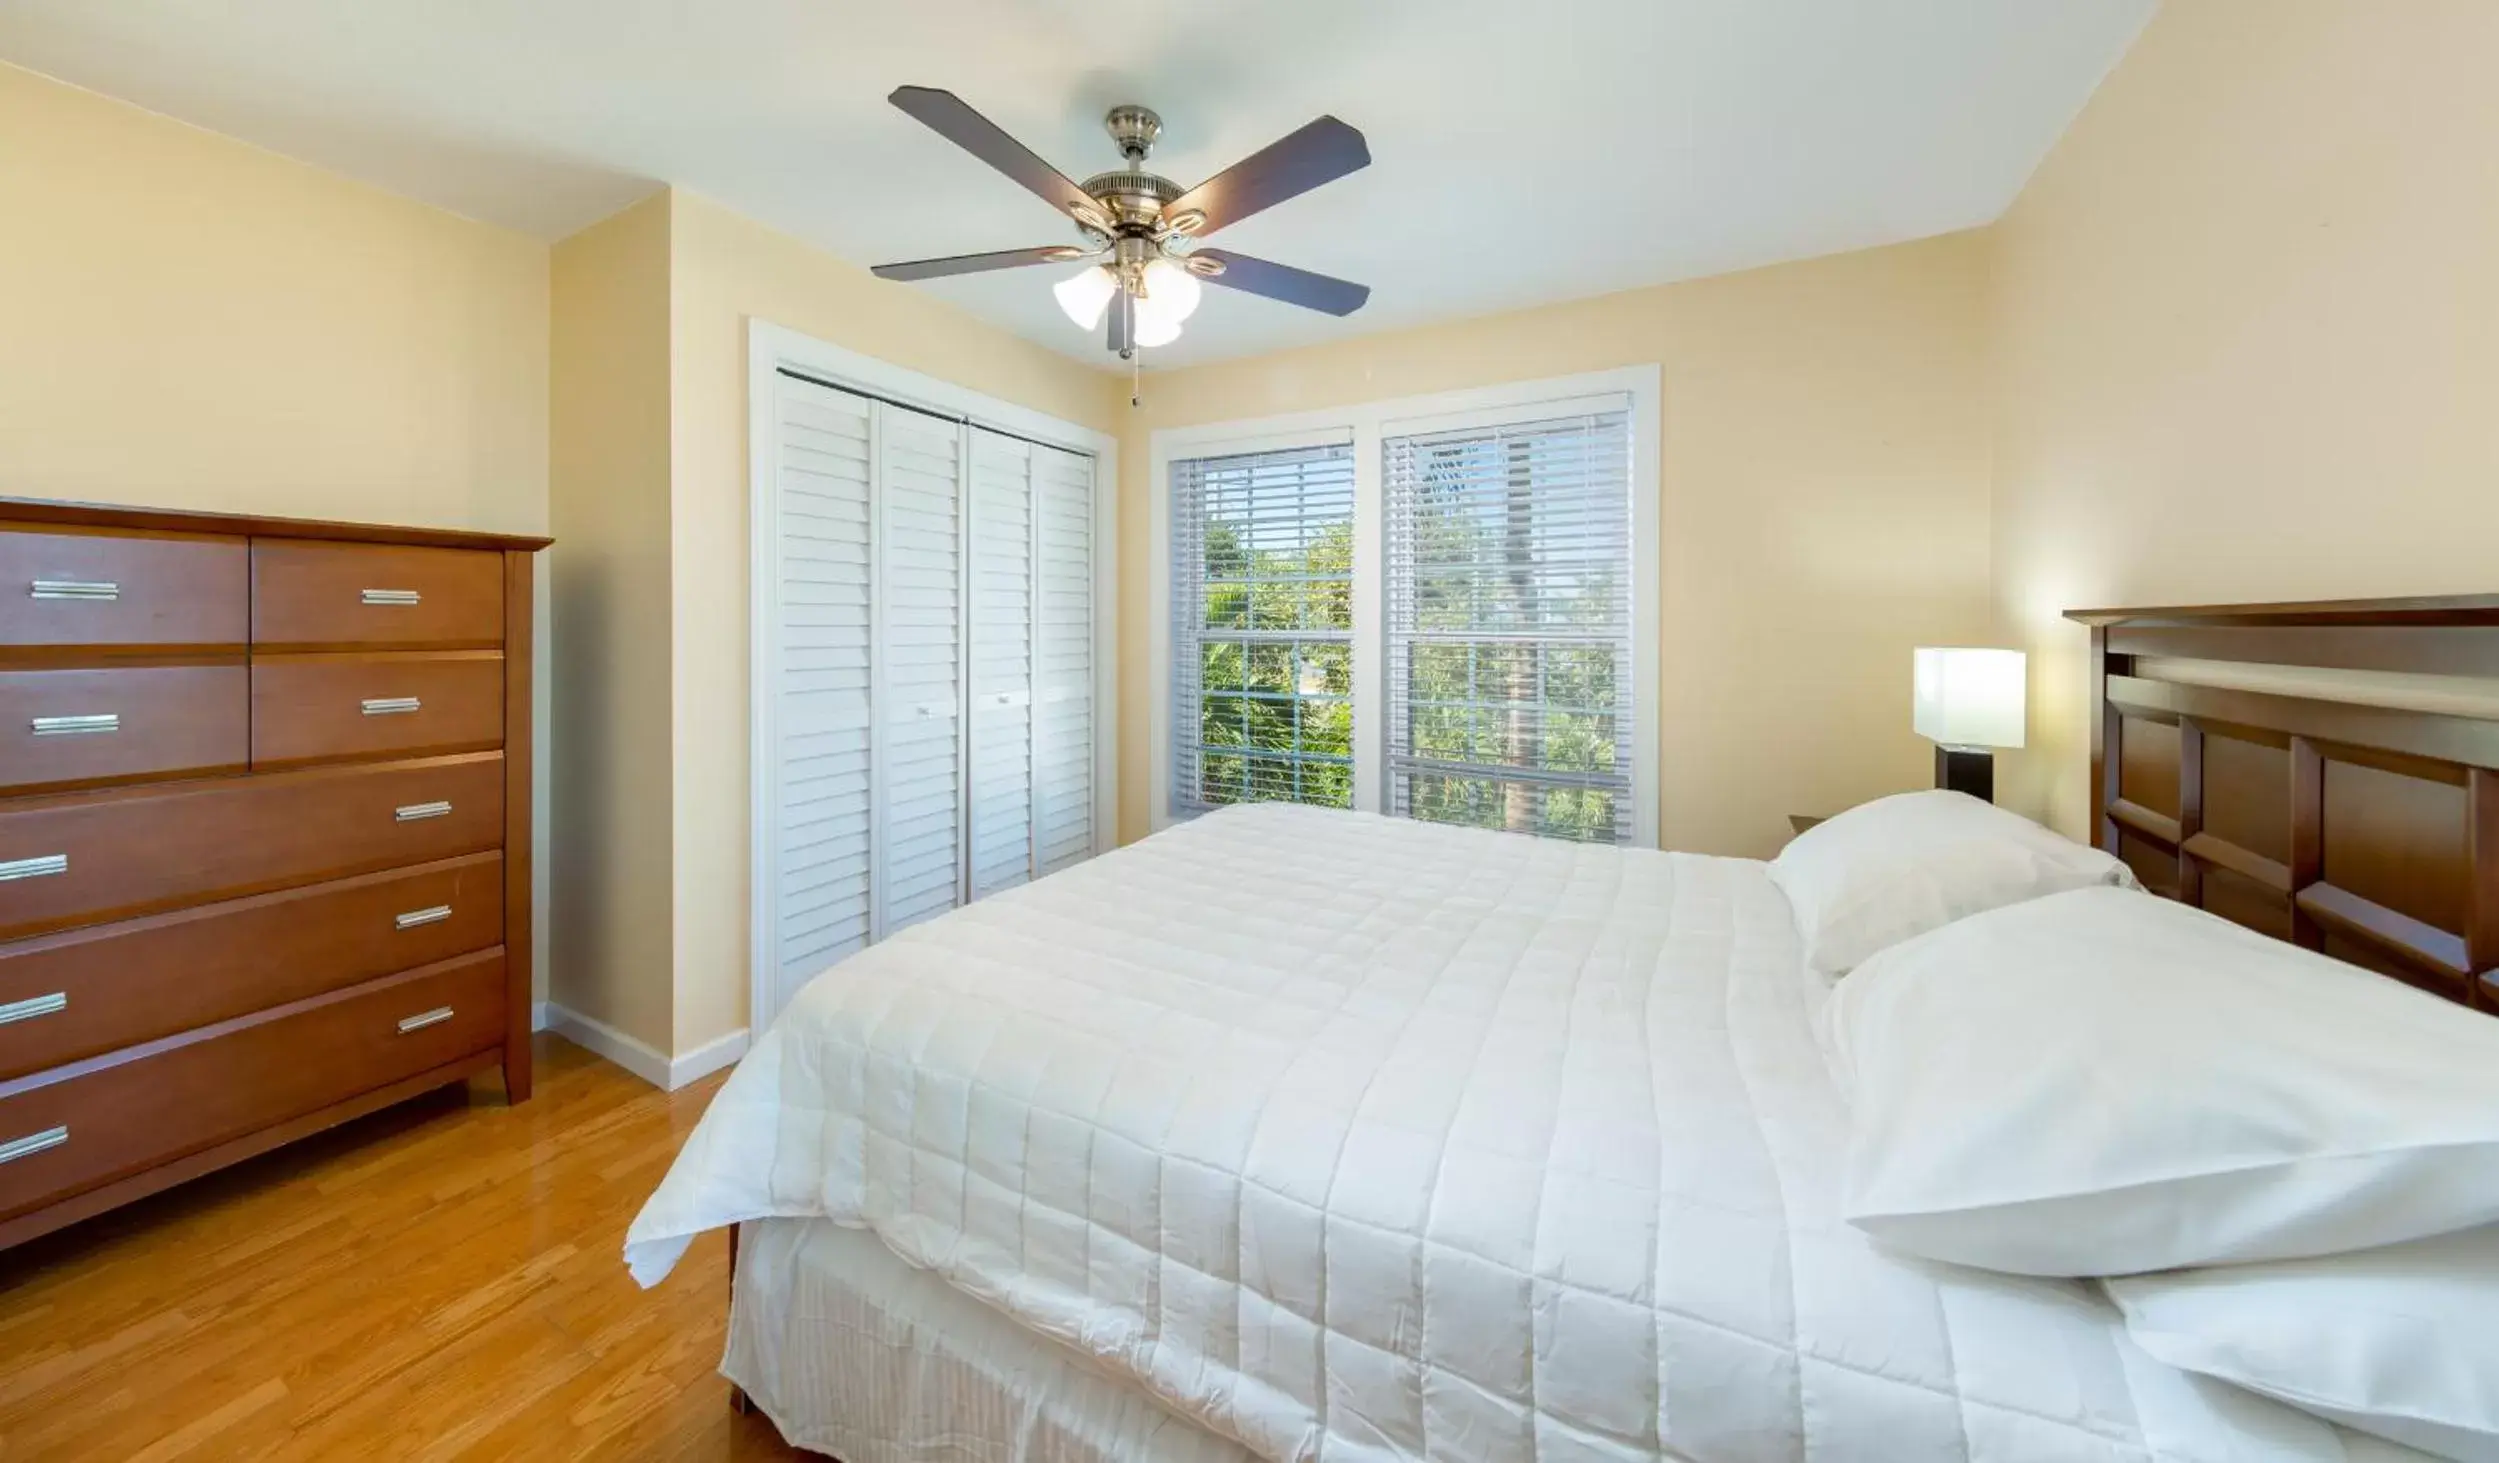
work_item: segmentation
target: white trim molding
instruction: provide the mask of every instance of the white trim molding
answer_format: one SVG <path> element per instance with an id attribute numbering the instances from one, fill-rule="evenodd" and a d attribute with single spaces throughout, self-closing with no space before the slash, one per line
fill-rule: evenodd
<path id="1" fill-rule="evenodd" d="M 748 1050 L 750 1033 L 743 1027 L 672 1058 L 610 1025 L 551 1002 L 537 1002 L 533 1011 L 533 1029 L 552 1033 L 620 1067 L 665 1092 L 677 1090 L 736 1063 Z"/>
<path id="2" fill-rule="evenodd" d="M 1370 691 L 1369 704 L 1358 704 L 1355 726 L 1355 808 L 1378 812 L 1385 803 L 1385 728 L 1378 697 L 1385 686 L 1383 442 L 1388 436 L 1476 424 L 1530 421 L 1586 409 L 1593 398 L 1628 399 L 1631 436 L 1634 698 L 1634 845 L 1660 846 L 1661 566 L 1660 551 L 1662 372 L 1653 364 L 1410 397 L 1377 400 L 1284 415 L 1157 430 L 1150 437 L 1148 574 L 1149 612 L 1149 832 L 1171 823 L 1171 465 L 1173 460 L 1349 442 L 1354 450 L 1355 483 L 1354 680 Z"/>
<path id="3" fill-rule="evenodd" d="M 1118 586 L 1119 582 L 1118 443 L 1114 436 L 840 347 L 758 318 L 749 317 L 747 383 L 749 403 L 748 493 L 750 541 L 750 709 L 749 1020 L 770 1006 L 775 851 L 770 835 L 773 798 L 771 749 L 777 744 L 770 671 L 777 659 L 777 578 L 768 571 L 778 539 L 774 470 L 778 427 L 771 378 L 783 368 L 876 397 L 1089 456 L 1094 462 L 1093 500 L 1094 854 L 1116 847 L 1118 816 Z"/>

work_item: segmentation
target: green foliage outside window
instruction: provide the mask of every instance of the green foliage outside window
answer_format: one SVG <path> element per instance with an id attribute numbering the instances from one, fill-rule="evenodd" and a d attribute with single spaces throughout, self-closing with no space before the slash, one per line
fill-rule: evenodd
<path id="1" fill-rule="evenodd" d="M 1583 538 L 1591 526 L 1582 509 L 1553 513 L 1544 494 L 1555 466 L 1547 445 L 1530 438 L 1460 440 L 1421 448 L 1399 466 L 1412 474 L 1412 498 L 1400 525 L 1406 638 L 1399 638 L 1408 719 L 1391 757 L 1400 769 L 1408 812 L 1417 818 L 1584 840 L 1611 840 L 1615 835 L 1616 792 L 1607 786 L 1571 786 L 1572 775 L 1609 782 L 1617 771 L 1619 646 L 1623 606 L 1615 551 Z"/>
<path id="2" fill-rule="evenodd" d="M 1352 529 L 1350 521 L 1324 524 L 1303 543 L 1257 546 L 1235 525 L 1218 521 L 1205 527 L 1199 686 L 1200 796 L 1209 806 L 1244 801 L 1291 801 L 1344 808 L 1352 806 L 1352 688 L 1351 665 Z"/>

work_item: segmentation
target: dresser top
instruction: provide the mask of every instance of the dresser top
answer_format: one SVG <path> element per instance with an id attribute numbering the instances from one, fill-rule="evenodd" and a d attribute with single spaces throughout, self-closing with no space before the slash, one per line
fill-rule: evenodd
<path id="1" fill-rule="evenodd" d="M 536 551 L 551 545 L 552 538 L 450 529 L 397 526 L 251 515 L 61 502 L 0 496 L 0 528 L 14 523 L 127 530 L 276 537 L 510 551 Z"/>

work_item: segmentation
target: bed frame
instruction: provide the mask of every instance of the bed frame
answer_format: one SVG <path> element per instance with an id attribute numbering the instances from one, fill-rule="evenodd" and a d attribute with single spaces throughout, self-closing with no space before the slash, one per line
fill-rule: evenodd
<path id="1" fill-rule="evenodd" d="M 2489 596 L 2069 611 L 2091 630 L 2092 791 L 2099 845 L 2121 856 L 2154 891 L 2499 1015 L 2499 595 Z"/>

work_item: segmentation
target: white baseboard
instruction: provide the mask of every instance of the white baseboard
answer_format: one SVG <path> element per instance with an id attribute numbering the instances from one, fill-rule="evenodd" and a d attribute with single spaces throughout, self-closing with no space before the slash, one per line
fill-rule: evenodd
<path id="1" fill-rule="evenodd" d="M 675 1090 L 732 1065 L 743 1057 L 749 1046 L 750 1031 L 740 1028 L 675 1057 L 669 1065 L 669 1089 Z"/>
<path id="2" fill-rule="evenodd" d="M 534 1012 L 534 1029 L 549 1031 L 621 1067 L 654 1086 L 671 1092 L 735 1063 L 747 1050 L 749 1032 L 738 1029 L 673 1059 L 616 1028 L 550 1001 L 537 1003 Z"/>

